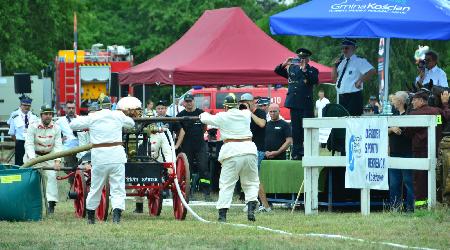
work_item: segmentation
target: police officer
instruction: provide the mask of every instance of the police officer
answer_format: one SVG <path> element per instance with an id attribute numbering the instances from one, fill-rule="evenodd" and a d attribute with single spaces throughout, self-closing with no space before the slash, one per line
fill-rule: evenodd
<path id="1" fill-rule="evenodd" d="M 376 72 L 372 65 L 365 59 L 359 57 L 355 54 L 357 46 L 356 41 L 357 40 L 346 38 L 341 41 L 342 54 L 339 58 L 335 60 L 332 73 L 333 80 L 336 80 L 336 89 L 339 96 L 339 104 L 345 107 L 348 112 L 353 116 L 359 116 L 363 114 L 363 94 L 362 96 L 363 83 L 368 81 Z"/>
<path id="2" fill-rule="evenodd" d="M 25 142 L 25 154 L 23 158 L 24 162 L 26 162 L 38 156 L 42 156 L 51 153 L 55 153 L 63 150 L 60 128 L 52 122 L 53 114 L 53 110 L 48 104 L 41 107 L 40 116 L 42 120 L 29 125 Z M 57 186 L 56 171 L 52 170 L 44 170 L 46 177 L 46 196 L 48 203 L 48 213 L 50 214 L 54 213 L 55 206 L 58 201 L 58 191 Z M 47 167 L 53 167 L 57 170 L 59 170 L 61 166 L 61 159 L 52 160 L 37 164 L 36 166 Z"/>
<path id="3" fill-rule="evenodd" d="M 311 118 L 314 116 L 313 91 L 313 86 L 318 84 L 318 77 L 319 71 L 314 67 L 309 65 L 309 59 L 312 54 L 311 51 L 304 48 L 300 48 L 296 51 L 298 58 L 287 58 L 284 63 L 276 67 L 275 72 L 282 76 L 288 77 L 288 91 L 284 106 L 290 109 L 293 143 L 293 147 L 291 155 L 293 160 L 300 160 L 304 153 L 303 142 L 304 140 L 302 118 Z"/>
<path id="4" fill-rule="evenodd" d="M 237 105 L 235 96 L 231 94 L 226 97 L 224 103 L 225 112 L 221 112 L 215 115 L 212 115 L 206 112 L 200 114 L 200 120 L 207 125 L 212 125 L 218 127 L 221 132 L 221 138 L 224 140 L 224 144 L 221 148 L 218 159 L 222 166 L 219 182 L 220 191 L 219 192 L 219 198 L 216 206 L 219 211 L 219 222 L 226 222 L 226 215 L 232 201 L 233 193 L 236 182 L 240 178 L 248 208 L 247 217 L 249 221 L 255 221 L 255 210 L 257 206 L 257 201 L 259 185 L 259 180 L 257 166 L 257 150 L 256 146 L 252 141 L 252 134 L 250 130 L 250 123 L 252 114 L 248 109 L 242 110 L 236 109 Z"/>
<path id="5" fill-rule="evenodd" d="M 39 118 L 34 114 L 30 111 L 31 107 L 32 99 L 27 96 L 23 95 L 19 98 L 20 100 L 20 108 L 12 113 L 9 118 L 8 123 L 10 127 L 9 128 L 8 134 L 12 136 L 12 137 L 15 142 L 15 165 L 23 165 L 23 158 L 25 151 L 24 146 L 27 130 L 30 124 L 37 121 Z"/>
<path id="6" fill-rule="evenodd" d="M 76 130 L 89 129 L 90 136 L 90 140 L 93 145 L 91 152 L 91 161 L 92 165 L 91 176 L 91 185 L 86 202 L 88 221 L 89 224 L 95 224 L 95 211 L 99 204 L 103 187 L 105 181 L 109 179 L 111 202 L 113 210 L 113 223 L 120 223 L 121 213 L 125 208 L 125 200 L 126 196 L 125 187 L 125 170 L 126 156 L 125 151 L 122 145 L 122 127 L 131 128 L 134 126 L 134 121 L 119 110 L 111 111 L 111 102 L 109 97 L 101 95 L 99 99 L 99 104 L 100 110 L 86 116 L 79 116 L 70 123 L 71 128 Z"/>

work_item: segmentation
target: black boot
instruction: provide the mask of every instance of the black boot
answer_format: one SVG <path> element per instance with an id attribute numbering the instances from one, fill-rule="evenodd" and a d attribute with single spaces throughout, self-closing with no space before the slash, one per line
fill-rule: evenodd
<path id="1" fill-rule="evenodd" d="M 226 216 L 228 209 L 229 208 L 221 208 L 223 209 L 219 209 L 219 214 L 218 221 L 221 222 L 226 222 Z"/>
<path id="2" fill-rule="evenodd" d="M 88 224 L 95 224 L 95 210 L 87 210 L 87 216 Z"/>
<path id="3" fill-rule="evenodd" d="M 121 214 L 122 210 L 120 209 L 116 208 L 114 209 L 113 210 L 113 223 L 117 223 L 116 224 L 120 223 Z"/>
<path id="4" fill-rule="evenodd" d="M 248 207 L 248 220 L 251 221 L 255 221 L 255 211 L 257 207 L 257 201 L 250 201 L 250 203 L 249 201 L 247 205 Z"/>
<path id="5" fill-rule="evenodd" d="M 132 212 L 137 213 L 143 213 L 143 203 L 136 203 L 136 207 L 134 211 Z"/>
<path id="6" fill-rule="evenodd" d="M 48 204 L 48 208 L 47 213 L 49 214 L 53 214 L 55 209 L 56 203 L 55 201 L 49 201 Z"/>

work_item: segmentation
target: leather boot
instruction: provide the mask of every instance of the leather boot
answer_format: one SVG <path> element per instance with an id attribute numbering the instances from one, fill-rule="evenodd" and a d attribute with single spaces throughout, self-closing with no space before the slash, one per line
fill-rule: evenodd
<path id="1" fill-rule="evenodd" d="M 114 209 L 113 210 L 113 223 L 117 223 L 116 224 L 120 223 L 121 214 L 122 210 L 120 209 L 116 208 Z"/>
<path id="2" fill-rule="evenodd" d="M 87 210 L 87 216 L 88 224 L 95 224 L 95 210 Z"/>
<path id="3" fill-rule="evenodd" d="M 48 208 L 47 213 L 49 214 L 53 214 L 55 209 L 56 203 L 55 201 L 49 201 L 48 204 Z"/>
<path id="4" fill-rule="evenodd" d="M 255 221 L 255 211 L 257 207 L 258 204 L 257 201 L 250 201 L 250 203 L 249 201 L 247 205 L 248 207 L 248 214 L 247 216 L 249 221 Z"/>
<path id="5" fill-rule="evenodd" d="M 226 216 L 228 209 L 226 208 L 221 208 L 223 209 L 219 209 L 219 214 L 218 221 L 221 222 L 226 222 Z"/>
<path id="6" fill-rule="evenodd" d="M 135 213 L 143 213 L 143 203 L 136 203 L 136 207 L 134 211 L 132 212 Z"/>

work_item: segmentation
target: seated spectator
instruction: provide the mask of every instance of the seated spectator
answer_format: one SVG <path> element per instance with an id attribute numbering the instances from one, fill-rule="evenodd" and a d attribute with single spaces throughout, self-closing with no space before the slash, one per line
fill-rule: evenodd
<path id="1" fill-rule="evenodd" d="M 414 199 L 413 176 L 413 170 L 407 169 L 389 169 L 389 184 L 390 202 L 391 210 L 396 211 L 401 209 L 403 201 L 402 195 L 403 185 L 406 190 L 406 206 L 405 208 L 406 212 L 414 212 Z M 404 134 L 400 128 L 396 127 L 392 127 L 388 129 L 389 137 L 390 156 L 397 157 L 408 158 L 412 157 L 411 139 Z M 396 109 L 396 113 L 393 115 L 406 115 L 406 110 L 408 94 L 403 91 L 398 91 L 392 98 L 392 102 Z"/>
<path id="2" fill-rule="evenodd" d="M 279 116 L 280 109 L 278 104 L 271 104 L 269 107 L 269 112 L 271 119 L 266 125 L 265 136 L 265 159 L 272 160 L 286 160 L 286 151 L 292 143 L 292 134 L 290 125 L 285 121 L 280 119 L 280 114 Z"/>
<path id="3" fill-rule="evenodd" d="M 379 112 L 381 108 L 381 106 L 378 101 L 376 96 L 370 96 L 369 100 L 369 104 L 372 108 L 374 114 L 379 114 Z"/>

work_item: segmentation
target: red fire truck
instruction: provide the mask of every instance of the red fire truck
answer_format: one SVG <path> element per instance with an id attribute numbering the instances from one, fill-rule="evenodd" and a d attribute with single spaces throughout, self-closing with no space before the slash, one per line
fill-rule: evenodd
<path id="1" fill-rule="evenodd" d="M 90 50 L 78 50 L 75 64 L 75 52 L 72 50 L 60 50 L 55 61 L 56 66 L 54 87 L 55 89 L 55 103 L 57 112 L 64 115 L 64 108 L 67 101 L 73 100 L 76 102 L 77 112 L 86 112 L 89 103 L 97 100 L 101 93 L 112 96 L 113 101 L 119 97 L 119 93 L 118 72 L 132 67 L 133 63 L 133 57 L 130 50 L 122 46 L 112 45 L 114 46 L 107 46 L 107 49 L 102 49 L 103 44 L 94 44 Z"/>

